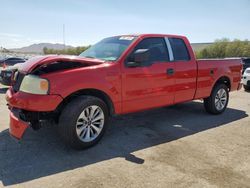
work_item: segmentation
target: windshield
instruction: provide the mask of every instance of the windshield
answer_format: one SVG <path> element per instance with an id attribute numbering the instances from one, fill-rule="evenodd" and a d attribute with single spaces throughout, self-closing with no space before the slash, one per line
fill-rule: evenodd
<path id="1" fill-rule="evenodd" d="M 79 56 L 91 58 L 95 58 L 104 60 L 109 61 L 114 61 L 118 59 L 121 55 L 134 40 L 137 37 L 131 36 L 117 36 L 115 37 L 105 38 L 96 44 L 92 46 L 88 49 L 80 54 Z"/>

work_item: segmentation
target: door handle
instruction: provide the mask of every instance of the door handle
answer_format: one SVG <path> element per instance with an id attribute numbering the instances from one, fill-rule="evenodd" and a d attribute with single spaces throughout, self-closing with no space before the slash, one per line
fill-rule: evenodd
<path id="1" fill-rule="evenodd" d="M 170 68 L 166 70 L 166 74 L 169 75 L 173 75 L 174 73 L 174 69 L 172 68 Z"/>
<path id="2" fill-rule="evenodd" d="M 210 75 L 214 75 L 214 69 L 211 69 L 210 71 Z"/>

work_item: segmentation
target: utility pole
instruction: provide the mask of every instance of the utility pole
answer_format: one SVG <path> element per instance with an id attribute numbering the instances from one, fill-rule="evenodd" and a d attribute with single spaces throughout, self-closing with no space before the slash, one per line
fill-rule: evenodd
<path id="1" fill-rule="evenodd" d="M 65 24 L 63 24 L 63 41 L 64 49 L 64 51 L 66 46 L 65 45 Z"/>

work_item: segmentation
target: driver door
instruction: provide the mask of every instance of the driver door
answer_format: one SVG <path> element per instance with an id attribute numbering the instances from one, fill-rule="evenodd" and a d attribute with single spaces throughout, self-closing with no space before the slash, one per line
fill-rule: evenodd
<path id="1" fill-rule="evenodd" d="M 127 59 L 124 63 L 122 70 L 122 85 L 123 89 L 122 94 L 123 101 L 122 108 L 123 113 L 127 113 L 161 106 L 169 105 L 173 104 L 175 91 L 174 92 L 175 80 L 175 76 L 174 72 L 175 68 L 175 63 L 169 61 L 169 55 L 166 43 L 164 37 L 154 37 L 152 38 L 146 38 L 139 42 Z M 148 60 L 144 62 L 140 62 L 140 66 L 134 67 L 130 67 L 126 66 L 126 64 L 135 51 L 139 49 L 148 49 L 149 56 Z"/>

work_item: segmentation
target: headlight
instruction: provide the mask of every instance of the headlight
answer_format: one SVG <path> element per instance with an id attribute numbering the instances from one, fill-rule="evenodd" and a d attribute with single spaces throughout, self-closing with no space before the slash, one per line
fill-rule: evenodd
<path id="1" fill-rule="evenodd" d="M 23 79 L 20 87 L 20 91 L 27 92 L 25 93 L 38 94 L 44 95 L 48 94 L 49 90 L 49 81 L 45 79 L 41 78 L 37 76 L 31 75 L 26 75 Z"/>

